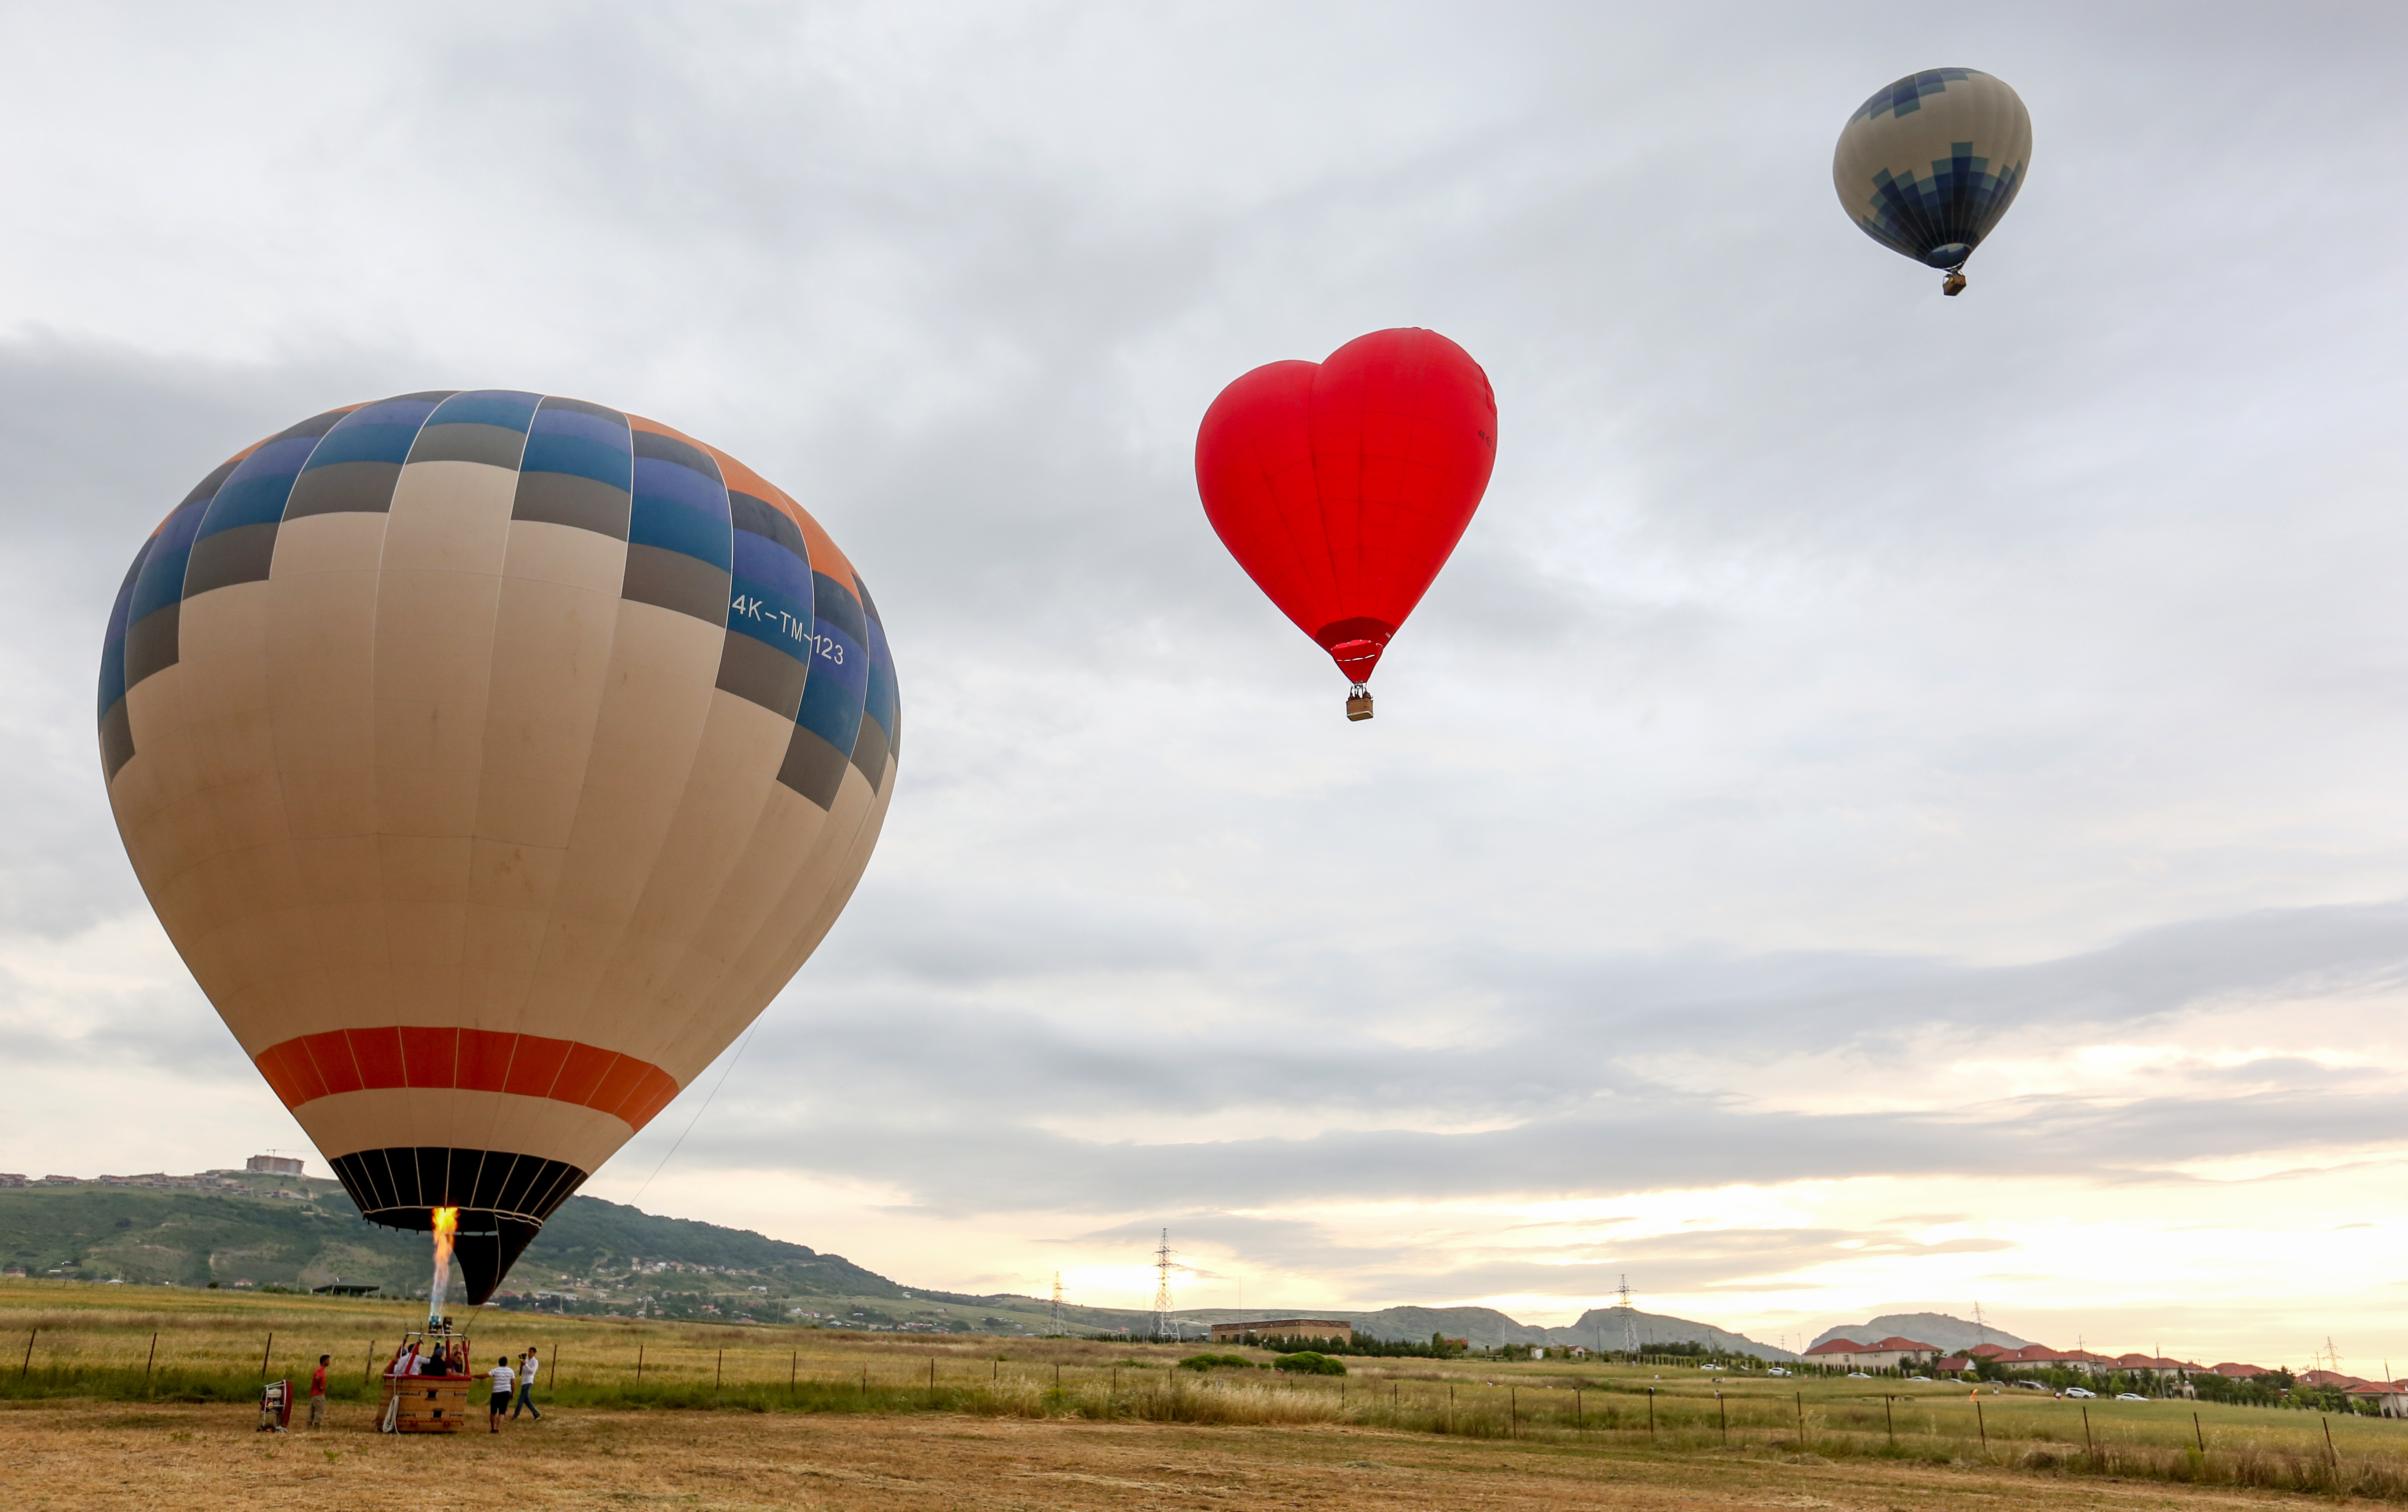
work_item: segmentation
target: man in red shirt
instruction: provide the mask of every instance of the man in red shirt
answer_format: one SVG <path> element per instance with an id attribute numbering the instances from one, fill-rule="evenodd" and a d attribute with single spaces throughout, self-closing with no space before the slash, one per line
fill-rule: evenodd
<path id="1" fill-rule="evenodd" d="M 326 1376 L 330 1356 L 322 1353 L 311 1376 L 309 1385 L 308 1427 L 313 1428 L 320 1427 L 325 1402 Z"/>

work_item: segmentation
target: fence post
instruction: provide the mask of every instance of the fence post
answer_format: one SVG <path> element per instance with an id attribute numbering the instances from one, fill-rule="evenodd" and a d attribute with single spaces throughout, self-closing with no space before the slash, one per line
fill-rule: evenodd
<path id="1" fill-rule="evenodd" d="M 1727 1429 L 1727 1408 L 1722 1392 L 1717 1389 L 1714 1394 L 1718 1408 L 1721 1442 L 1727 1447 L 1728 1441 Z"/>
<path id="2" fill-rule="evenodd" d="M 1575 1387 L 1576 1431 L 1584 1430 L 1584 1415 L 1581 1389 Z"/>
<path id="3" fill-rule="evenodd" d="M 1796 1393 L 1796 1400 L 1799 1441 L 1802 1449 L 1806 1440 L 1806 1435 L 1802 1406 L 1802 1391 Z"/>
<path id="4" fill-rule="evenodd" d="M 1647 1389 L 1648 1407 L 1648 1428 L 1652 1440 L 1656 1434 L 1656 1392 L 1651 1385 Z"/>
<path id="5" fill-rule="evenodd" d="M 150 1343 L 149 1355 L 146 1359 L 145 1376 L 146 1380 L 150 1377 L 155 1358 L 156 1346 L 158 1335 L 154 1331 Z"/>
<path id="6" fill-rule="evenodd" d="M 1986 1430 L 1981 1404 L 1976 1396 L 1974 1403 L 1977 1418 L 1977 1430 L 1980 1434 L 1983 1447 L 1986 1449 Z"/>
<path id="7" fill-rule="evenodd" d="M 862 1369 L 860 1391 L 862 1400 L 866 1403 L 867 1390 L 866 1362 Z"/>
<path id="8" fill-rule="evenodd" d="M 795 1391 L 798 1368 L 798 1350 L 790 1354 L 790 1395 Z"/>
<path id="9" fill-rule="evenodd" d="M 643 1369 L 645 1346 L 639 1342 L 636 1378 L 638 1385 L 640 1384 Z"/>
<path id="10" fill-rule="evenodd" d="M 2086 1452 L 2095 1460 L 2097 1452 L 2095 1443 L 2092 1437 L 2086 1404 L 2082 1408 L 2083 1420 L 2085 1429 Z"/>
<path id="11" fill-rule="evenodd" d="M 717 1356 L 714 1372 L 714 1391 L 720 1389 L 724 1376 L 724 1348 L 717 1351 Z"/>
<path id="12" fill-rule="evenodd" d="M 2320 1416 L 2320 1424 L 2322 1424 L 2331 1463 L 2337 1470 L 2338 1462 L 2337 1451 L 2334 1448 L 2329 1430 L 2329 1418 Z"/>
<path id="13" fill-rule="evenodd" d="M 38 1332 L 38 1327 L 29 1330 L 28 1341 L 21 1366 L 21 1379 L 27 1374 L 30 1364 L 30 1358 Z"/>
<path id="14" fill-rule="evenodd" d="M 266 1379 L 274 1335 L 272 1330 L 267 1335 L 263 1353 L 262 1373 L 262 1381 Z"/>
<path id="15" fill-rule="evenodd" d="M 2199 1450 L 2203 1456 L 2204 1450 L 2203 1433 L 2200 1424 L 2199 1413 L 2193 1412 L 2195 1435 Z"/>
<path id="16" fill-rule="evenodd" d="M 1509 1437 L 1518 1437 L 1518 1388 L 1509 1386 Z"/>
<path id="17" fill-rule="evenodd" d="M 1889 1443 L 1894 1446 L 1895 1436 L 1894 1413 L 1891 1397 L 1885 1393 L 1885 1423 L 1887 1427 L 1887 1434 Z"/>
<path id="18" fill-rule="evenodd" d="M 933 1394 L 936 1384 L 936 1357 L 932 1354 L 929 1359 L 929 1389 Z"/>

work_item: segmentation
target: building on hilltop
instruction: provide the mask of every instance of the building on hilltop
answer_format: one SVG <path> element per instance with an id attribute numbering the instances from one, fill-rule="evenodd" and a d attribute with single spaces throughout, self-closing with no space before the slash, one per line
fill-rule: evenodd
<path id="1" fill-rule="evenodd" d="M 1259 1338 L 1295 1338 L 1326 1340 L 1345 1344 L 1353 1343 L 1354 1332 L 1351 1323 L 1340 1320 L 1299 1319 L 1278 1319 L 1259 1320 L 1211 1324 L 1211 1342 L 1240 1342 Z"/>
<path id="2" fill-rule="evenodd" d="M 247 1173 L 300 1176 L 304 1174 L 304 1163 L 299 1159 L 265 1154 L 248 1157 L 244 1168 Z"/>

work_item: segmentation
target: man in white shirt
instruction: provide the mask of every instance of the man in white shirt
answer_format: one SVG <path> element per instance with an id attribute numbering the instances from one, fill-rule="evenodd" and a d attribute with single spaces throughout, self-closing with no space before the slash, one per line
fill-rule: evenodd
<path id="1" fill-rule="evenodd" d="M 537 1347 L 530 1346 L 520 1360 L 517 1398 L 509 1415 L 514 1421 L 523 1408 L 538 1421 L 542 1415 L 532 1400 L 532 1391 L 540 1369 L 540 1363 Z"/>
<path id="2" fill-rule="evenodd" d="M 507 1356 L 497 1357 L 496 1366 L 489 1373 L 492 1391 L 489 1405 L 489 1429 L 496 1434 L 506 1408 L 509 1406 L 513 1393 L 514 1373 Z"/>

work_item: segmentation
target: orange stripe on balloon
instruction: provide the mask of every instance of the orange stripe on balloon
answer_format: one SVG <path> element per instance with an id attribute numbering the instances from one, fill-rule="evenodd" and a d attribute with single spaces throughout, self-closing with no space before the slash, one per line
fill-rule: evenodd
<path id="1" fill-rule="evenodd" d="M 593 1046 L 531 1034 L 426 1026 L 398 1026 L 320 1033 L 269 1046 L 254 1056 L 254 1063 L 289 1110 L 322 1097 L 360 1090 L 451 1089 L 543 1097 L 609 1112 L 638 1131 L 672 1101 L 681 1089 L 673 1077 L 648 1063 Z"/>

